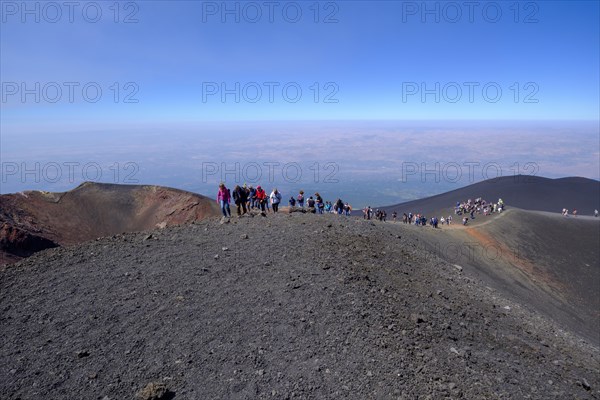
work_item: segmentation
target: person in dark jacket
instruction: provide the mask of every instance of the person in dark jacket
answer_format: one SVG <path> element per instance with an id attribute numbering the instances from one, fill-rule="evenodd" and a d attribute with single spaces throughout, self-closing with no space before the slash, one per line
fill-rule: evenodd
<path id="1" fill-rule="evenodd" d="M 238 185 L 236 185 L 233 192 L 233 196 L 232 196 L 236 205 L 237 211 L 237 215 L 240 216 L 247 213 L 246 203 L 247 201 L 247 195 L 245 190 Z"/>

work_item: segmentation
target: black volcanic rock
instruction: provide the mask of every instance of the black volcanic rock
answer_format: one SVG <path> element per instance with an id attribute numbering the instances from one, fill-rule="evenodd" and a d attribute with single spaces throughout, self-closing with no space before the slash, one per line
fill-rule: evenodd
<path id="1" fill-rule="evenodd" d="M 596 399 L 600 397 L 599 348 L 531 309 L 528 304 L 510 300 L 421 247 L 415 229 L 399 224 L 369 222 L 338 216 L 282 213 L 261 218 L 235 218 L 223 226 L 215 219 L 153 231 L 153 240 L 146 240 L 148 233 L 117 235 L 71 247 L 45 250 L 0 271 L 0 392 L 5 399 L 73 399 L 132 398 L 150 382 L 164 384 L 176 399 L 368 399 L 465 398 Z M 73 350 L 88 350 L 88 357 L 73 357 Z"/>

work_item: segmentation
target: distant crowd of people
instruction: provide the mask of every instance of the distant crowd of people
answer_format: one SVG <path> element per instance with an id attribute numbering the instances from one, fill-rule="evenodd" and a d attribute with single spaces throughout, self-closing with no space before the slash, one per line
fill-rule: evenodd
<path id="1" fill-rule="evenodd" d="M 501 213 L 504 209 L 504 201 L 500 198 L 497 203 L 489 203 L 485 200 L 480 197 L 475 199 L 475 202 L 469 199 L 465 202 L 457 202 L 455 208 L 455 215 L 469 215 L 473 219 L 475 214 L 489 215 L 492 213 L 497 212 Z"/>
<path id="2" fill-rule="evenodd" d="M 565 208 L 563 208 L 562 213 L 563 216 L 569 216 L 569 210 Z M 575 217 L 577 216 L 577 209 L 573 209 L 571 212 L 571 215 Z M 594 211 L 594 217 L 598 217 L 599 213 L 599 212 L 596 208 Z"/>
<path id="3" fill-rule="evenodd" d="M 501 213 L 505 208 L 504 201 L 500 198 L 497 203 L 490 203 L 480 198 L 473 200 L 472 199 L 462 202 L 457 202 L 455 206 L 455 214 L 462 217 L 462 224 L 467 226 L 469 219 L 475 219 L 476 214 L 490 215 L 495 212 Z M 407 224 L 413 224 L 417 226 L 425 226 L 429 225 L 435 228 L 445 225 L 449 226 L 453 220 L 452 214 L 445 217 L 439 217 L 435 216 L 427 218 L 424 214 L 409 212 L 402 215 L 402 223 Z M 374 219 L 383 222 L 387 222 L 387 211 L 378 209 L 374 210 L 369 206 L 363 208 L 363 219 L 369 220 Z M 394 210 L 391 215 L 393 223 L 397 221 L 398 213 Z"/>
<path id="4" fill-rule="evenodd" d="M 255 188 L 246 184 L 242 186 L 236 185 L 232 192 L 221 182 L 217 195 L 217 199 L 224 217 L 231 217 L 230 203 L 232 199 L 236 207 L 238 217 L 256 209 L 265 214 L 269 211 L 277 213 L 283 197 L 276 187 L 269 194 L 259 185 Z M 338 198 L 335 202 L 325 201 L 318 192 L 306 199 L 304 191 L 300 190 L 297 196 L 291 196 L 288 201 L 290 208 L 298 208 L 302 211 L 320 214 L 329 213 L 350 216 L 352 209 L 350 204 Z M 501 213 L 505 208 L 504 201 L 500 197 L 496 203 L 488 202 L 480 197 L 474 200 L 470 199 L 455 204 L 454 211 L 455 215 L 462 216 L 462 224 L 467 225 L 470 219 L 475 219 L 477 215 L 490 215 L 494 213 Z M 407 212 L 402 215 L 402 223 L 420 226 L 430 225 L 435 228 L 445 225 L 449 226 L 454 218 L 450 215 L 440 218 L 436 216 L 429 218 L 420 213 Z M 387 222 L 387 211 L 378 209 L 373 210 L 369 205 L 362 210 L 364 220 L 377 220 L 383 222 Z M 397 222 L 398 213 L 393 211 L 391 217 L 393 222 Z M 562 216 L 569 216 L 569 210 L 563 207 Z M 571 210 L 571 215 L 577 216 L 577 209 Z M 599 217 L 597 208 L 594 212 L 594 216 Z"/>
<path id="5" fill-rule="evenodd" d="M 410 213 L 403 213 L 401 223 L 419 226 L 425 226 L 428 224 L 437 229 L 439 225 L 450 225 L 452 222 L 452 217 L 450 214 L 447 218 L 441 217 L 439 220 L 436 216 L 429 219 L 422 214 L 409 212 Z M 378 209 L 374 210 L 369 206 L 368 206 L 363 209 L 363 219 L 368 220 L 374 219 L 383 222 L 387 222 L 387 211 Z M 393 222 L 398 222 L 398 213 L 393 210 L 391 217 Z"/>
<path id="6" fill-rule="evenodd" d="M 232 191 L 226 187 L 224 183 L 220 183 L 217 195 L 217 203 L 219 203 L 223 216 L 229 218 L 231 214 L 230 204 L 232 199 L 236 207 L 237 215 L 241 216 L 253 210 L 259 210 L 263 215 L 270 211 L 277 213 L 282 202 L 283 196 L 275 187 L 268 196 L 266 192 L 259 184 L 256 188 L 245 184 L 242 186 L 236 185 Z M 304 191 L 300 190 L 297 196 L 291 196 L 288 201 L 289 207 L 300 209 L 301 211 L 319 214 L 330 213 L 350 216 L 352 209 L 350 204 L 338 198 L 335 202 L 328 201 L 324 201 L 322 197 L 318 192 L 311 196 L 305 199 Z"/>

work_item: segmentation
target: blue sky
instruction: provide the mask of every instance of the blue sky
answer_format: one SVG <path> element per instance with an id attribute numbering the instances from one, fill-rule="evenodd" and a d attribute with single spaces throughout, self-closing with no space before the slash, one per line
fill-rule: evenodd
<path id="1" fill-rule="evenodd" d="M 61 18 L 48 3 L 27 2 L 34 14 L 26 14 L 22 2 L 2 2 L 1 34 L 2 134 L 9 134 L 36 125 L 59 127 L 72 125 L 90 127 L 105 124 L 123 124 L 247 120 L 490 119 L 503 120 L 538 119 L 599 120 L 600 14 L 598 1 L 479 2 L 471 16 L 465 2 L 428 2 L 425 6 L 434 13 L 424 13 L 423 2 L 384 1 L 278 2 L 271 22 L 264 2 L 226 2 L 226 7 L 240 12 L 224 15 L 223 2 L 163 1 L 121 2 L 117 16 L 112 2 L 80 2 L 70 20 L 69 10 L 59 2 Z M 92 81 L 92 99 L 96 86 L 103 90 L 98 102 L 91 103 L 84 100 L 81 88 Z M 222 102 L 221 85 L 234 90 L 239 83 L 239 103 L 231 93 Z M 39 82 L 40 103 L 36 103 L 34 93 L 22 98 L 21 84 L 35 91 Z M 287 84 L 290 101 L 299 87 L 303 91 L 297 102 L 287 101 L 281 89 Z M 66 83 L 74 85 L 73 102 L 69 102 Z M 57 102 L 47 101 L 57 98 L 56 83 L 63 90 Z M 274 88 L 273 102 L 269 101 L 269 85 Z M 303 13 L 296 23 L 292 23 L 298 9 Z M 123 102 L 128 93 L 137 103 Z M 103 14 L 92 24 L 98 7 Z M 257 7 L 263 15 L 254 23 Z M 35 21 L 36 3 L 39 8 L 39 22 Z M 119 88 L 119 97 L 115 103 L 116 84 Z M 431 90 L 423 99 L 422 89 Z M 257 86 L 263 91 L 258 98 Z"/>

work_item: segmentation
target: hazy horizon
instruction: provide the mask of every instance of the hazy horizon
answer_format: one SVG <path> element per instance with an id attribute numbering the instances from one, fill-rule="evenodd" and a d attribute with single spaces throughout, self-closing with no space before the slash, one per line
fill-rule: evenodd
<path id="1" fill-rule="evenodd" d="M 311 194 L 318 191 L 330 201 L 340 197 L 356 206 L 393 204 L 441 193 L 490 178 L 520 174 L 553 178 L 578 176 L 599 180 L 600 152 L 591 150 L 597 141 L 598 132 L 593 122 L 473 122 L 441 123 L 433 121 L 414 123 L 387 121 L 340 122 L 306 121 L 302 123 L 272 122 L 221 123 L 212 125 L 129 130 L 108 129 L 94 134 L 94 141 L 80 133 L 30 134 L 33 143 L 25 149 L 20 146 L 23 135 L 4 135 L 2 139 L 2 193 L 31 190 L 66 191 L 85 181 L 128 184 L 155 184 L 191 191 L 214 197 L 217 184 L 222 181 L 228 185 L 261 184 L 269 190 L 277 186 L 287 198 L 301 189 Z"/>

